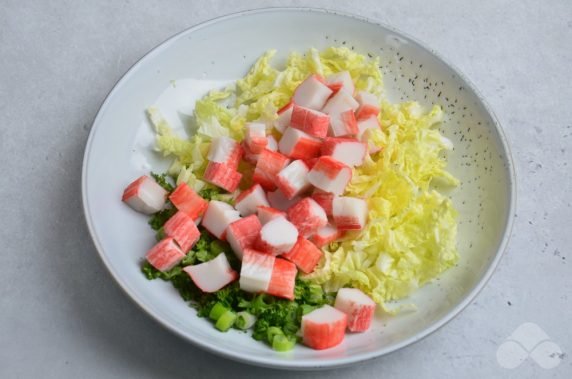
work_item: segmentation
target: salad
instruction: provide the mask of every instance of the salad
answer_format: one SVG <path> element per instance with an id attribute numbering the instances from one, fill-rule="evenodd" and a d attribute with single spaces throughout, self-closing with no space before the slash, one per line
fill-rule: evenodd
<path id="1" fill-rule="evenodd" d="M 271 65 L 274 50 L 259 58 L 245 77 L 225 89 L 212 91 L 194 104 L 195 131 L 187 139 L 176 136 L 157 108 L 148 108 L 148 116 L 156 131 L 156 149 L 174 161 L 166 173 L 141 176 L 125 188 L 122 200 L 133 209 L 150 216 L 149 224 L 156 234 L 157 243 L 148 250 L 142 269 L 147 278 L 170 281 L 184 299 L 221 332 L 251 329 L 252 336 L 279 351 L 288 351 L 300 342 L 313 349 L 325 349 L 341 344 L 347 331 L 354 333 L 367 332 L 378 308 L 387 314 L 399 312 L 393 301 L 403 298 L 456 263 L 456 212 L 449 198 L 436 189 L 459 184 L 446 170 L 445 151 L 453 146 L 436 128 L 445 117 L 439 105 L 426 110 L 416 102 L 390 103 L 384 95 L 379 58 L 370 58 L 345 48 L 330 47 L 324 50 L 290 54 L 282 70 Z"/>

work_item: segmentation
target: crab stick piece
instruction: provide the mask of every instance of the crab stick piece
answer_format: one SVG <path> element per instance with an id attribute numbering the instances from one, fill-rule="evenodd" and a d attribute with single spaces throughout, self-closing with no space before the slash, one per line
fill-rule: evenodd
<path id="1" fill-rule="evenodd" d="M 298 230 L 291 222 L 282 217 L 278 217 L 269 221 L 261 228 L 259 236 L 254 245 L 255 249 L 259 250 L 267 254 L 274 255 L 278 255 L 290 251 L 295 244 L 298 238 Z"/>
<path id="2" fill-rule="evenodd" d="M 316 110 L 300 106 L 295 103 L 293 107 L 290 126 L 300 130 L 312 136 L 319 138 L 323 138 L 327 135 L 330 121 L 330 116 L 326 114 Z"/>
<path id="3" fill-rule="evenodd" d="M 372 116 L 370 117 L 362 120 L 358 120 L 357 124 L 358 128 L 358 132 L 356 136 L 357 138 L 363 142 L 366 142 L 365 138 L 367 130 L 372 129 L 372 130 L 380 128 L 380 124 L 376 116 Z"/>
<path id="4" fill-rule="evenodd" d="M 265 190 L 271 191 L 276 189 L 276 177 L 281 170 L 289 164 L 289 159 L 282 154 L 265 149 L 261 153 L 256 165 L 253 177 L 253 181 L 260 184 Z"/>
<path id="5" fill-rule="evenodd" d="M 367 146 L 366 144 L 355 139 L 347 138 L 337 138 L 329 137 L 325 139 L 321 149 L 321 154 L 329 156 L 351 167 L 362 165 L 367 151 Z"/>
<path id="6" fill-rule="evenodd" d="M 347 315 L 333 307 L 325 305 L 307 314 L 302 317 L 301 330 L 303 338 L 303 343 L 314 349 L 320 350 L 330 348 L 339 344 L 343 341 L 347 324 Z"/>
<path id="7" fill-rule="evenodd" d="M 353 112 L 359 107 L 359 103 L 352 97 L 352 94 L 346 91 L 339 91 L 329 99 L 324 106 L 321 111 L 329 115 L 337 115 L 350 110 Z"/>
<path id="8" fill-rule="evenodd" d="M 328 134 L 335 137 L 352 136 L 356 135 L 358 132 L 358 128 L 356 119 L 353 111 L 349 110 L 339 114 L 330 116 L 330 124 Z"/>
<path id="9" fill-rule="evenodd" d="M 122 200 L 124 202 L 136 211 L 146 214 L 152 214 L 161 210 L 164 206 L 167 195 L 167 191 L 164 189 L 151 178 L 145 175 L 140 177 L 126 187 L 123 193 Z"/>
<path id="10" fill-rule="evenodd" d="M 347 92 L 351 95 L 354 93 L 355 87 L 351 77 L 348 71 L 343 71 L 327 76 L 325 80 L 330 89 L 334 90 L 334 94 L 337 90 L 341 89 Z"/>
<path id="11" fill-rule="evenodd" d="M 351 168 L 343 163 L 329 156 L 321 156 L 308 174 L 308 179 L 310 183 L 319 189 L 327 192 L 331 192 L 337 195 L 341 195 L 344 191 L 351 178 L 352 174 Z"/>
<path id="12" fill-rule="evenodd" d="M 366 223 L 368 210 L 367 203 L 362 199 L 350 197 L 337 197 L 333 199 L 332 206 L 332 210 L 333 220 L 338 229 L 343 230 L 362 230 Z"/>
<path id="13" fill-rule="evenodd" d="M 290 124 L 293 107 L 293 102 L 291 101 L 285 105 L 277 111 L 277 117 L 274 121 L 273 124 L 276 130 L 283 134 L 285 130 Z"/>
<path id="14" fill-rule="evenodd" d="M 273 269 L 274 267 L 275 257 L 252 249 L 244 249 L 239 282 L 241 290 L 254 293 L 267 292 L 272 276 Z"/>
<path id="15" fill-rule="evenodd" d="M 285 211 L 300 200 L 300 198 L 296 197 L 289 199 L 283 194 L 281 190 L 277 189 L 276 191 L 270 192 L 267 193 L 267 197 L 269 202 L 272 207 L 281 211 Z"/>
<path id="16" fill-rule="evenodd" d="M 258 154 L 267 146 L 268 142 L 266 135 L 266 125 L 262 123 L 253 122 L 245 124 L 245 140 L 246 144 L 251 152 Z"/>
<path id="17" fill-rule="evenodd" d="M 256 165 L 260 156 L 260 153 L 255 153 L 250 150 L 245 141 L 243 141 L 242 146 L 244 152 L 243 156 L 244 160 L 254 165 Z M 275 138 L 271 134 L 265 138 L 267 138 L 267 142 L 266 149 L 273 151 L 278 151 L 278 143 Z"/>
<path id="18" fill-rule="evenodd" d="M 281 153 L 293 159 L 307 159 L 319 156 L 322 141 L 321 140 L 306 133 L 296 128 L 288 127 L 285 131 L 278 144 L 278 148 Z"/>
<path id="19" fill-rule="evenodd" d="M 280 172 L 277 176 L 277 185 L 287 199 L 291 199 L 310 188 L 310 184 L 307 179 L 307 175 L 310 170 L 302 160 L 297 160 L 292 162 L 282 170 Z"/>
<path id="20" fill-rule="evenodd" d="M 208 163 L 208 164 L 204 174 L 203 179 L 207 182 L 219 187 L 229 192 L 234 192 L 237 188 L 240 182 L 242 175 L 234 169 L 227 165 L 222 163 L 217 163 L 212 161 Z"/>
<path id="21" fill-rule="evenodd" d="M 297 271 L 295 264 L 283 259 L 276 258 L 274 262 L 271 279 L 266 293 L 279 297 L 285 298 L 290 300 L 294 300 L 294 290 Z"/>
<path id="22" fill-rule="evenodd" d="M 195 265 L 187 266 L 183 269 L 191 278 L 195 285 L 204 292 L 209 293 L 215 292 L 221 289 L 239 277 L 238 276 L 237 272 L 232 269 L 224 253 L 220 253 L 217 257 L 207 262 Z"/>
<path id="23" fill-rule="evenodd" d="M 165 272 L 170 270 L 182 261 L 185 255 L 181 250 L 172 237 L 167 237 L 159 242 L 147 252 L 146 257 L 147 261 L 155 268 L 161 272 Z"/>
<path id="24" fill-rule="evenodd" d="M 310 241 L 315 244 L 319 248 L 320 248 L 338 239 L 343 236 L 343 231 L 338 229 L 335 225 L 328 224 L 316 230 L 318 231 L 310 237 Z"/>
<path id="25" fill-rule="evenodd" d="M 183 182 L 184 183 L 179 184 L 169 197 L 170 200 L 177 209 L 184 212 L 196 221 L 204 214 L 208 206 L 208 201 L 199 196 L 193 189 Z"/>
<path id="26" fill-rule="evenodd" d="M 243 154 L 243 150 L 240 144 L 232 138 L 224 136 L 222 136 L 212 140 L 207 156 L 208 161 L 225 164 L 232 169 L 236 170 L 239 164 Z"/>
<path id="27" fill-rule="evenodd" d="M 302 82 L 296 89 L 293 96 L 293 102 L 298 105 L 315 110 L 319 110 L 322 109 L 327 100 L 333 92 L 323 81 L 325 80 L 317 75 L 311 75 Z"/>
<path id="28" fill-rule="evenodd" d="M 184 253 L 188 252 L 200 238 L 200 233 L 193 219 L 183 211 L 179 211 L 168 220 L 163 227 L 166 236 L 174 238 L 175 241 L 180 247 Z"/>
<path id="29" fill-rule="evenodd" d="M 303 160 L 309 170 L 310 169 L 314 166 L 318 159 L 318 157 L 314 157 L 316 158 L 305 159 Z"/>
<path id="30" fill-rule="evenodd" d="M 320 249 L 311 242 L 300 235 L 297 241 L 293 248 L 288 252 L 280 256 L 292 262 L 303 272 L 307 274 L 313 272 L 315 268 L 321 260 L 323 253 Z"/>
<path id="31" fill-rule="evenodd" d="M 326 213 L 318 203 L 309 197 L 306 197 L 295 204 L 287 210 L 288 219 L 295 225 L 301 235 L 305 236 L 309 236 L 313 234 L 321 227 L 326 225 L 328 221 Z"/>
<path id="32" fill-rule="evenodd" d="M 271 207 L 263 206 L 258 206 L 257 209 L 257 215 L 261 224 L 264 225 L 271 220 L 278 217 L 286 217 L 286 213 L 284 212 Z"/>
<path id="33" fill-rule="evenodd" d="M 369 329 L 374 316 L 376 305 L 374 301 L 360 290 L 355 288 L 341 288 L 338 292 L 336 296 L 334 307 L 347 315 L 347 327 L 350 332 L 363 332 Z"/>
<path id="34" fill-rule="evenodd" d="M 359 108 L 357 109 L 356 116 L 357 119 L 360 120 L 366 119 L 373 116 L 377 117 L 380 112 L 379 99 L 374 95 L 370 93 L 363 91 L 359 91 L 356 95 L 356 99 L 359 104 Z"/>
<path id="35" fill-rule="evenodd" d="M 235 201 L 235 209 L 240 212 L 241 216 L 245 217 L 257 213 L 257 206 L 265 206 L 269 207 L 270 205 L 267 199 L 266 194 L 260 184 L 255 184 L 248 189 L 241 192 L 238 196 Z"/>
<path id="36" fill-rule="evenodd" d="M 332 193 L 322 191 L 317 189 L 312 193 L 311 198 L 314 200 L 323 208 L 326 213 L 327 216 L 332 216 L 332 206 L 333 198 L 336 196 Z"/>
<path id="37" fill-rule="evenodd" d="M 226 234 L 226 238 L 236 256 L 240 259 L 242 259 L 244 250 L 248 248 L 252 248 L 259 234 L 262 227 L 257 215 L 252 214 L 250 216 L 234 221 L 227 227 Z"/>
<path id="38" fill-rule="evenodd" d="M 229 225 L 240 218 L 239 212 L 235 210 L 232 206 L 224 202 L 213 200 L 211 200 L 201 222 L 202 226 L 217 238 L 222 240 L 225 239 L 226 230 Z"/>

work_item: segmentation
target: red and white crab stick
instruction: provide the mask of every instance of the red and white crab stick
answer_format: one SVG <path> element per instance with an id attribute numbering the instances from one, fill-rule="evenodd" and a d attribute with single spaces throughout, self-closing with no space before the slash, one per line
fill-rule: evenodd
<path id="1" fill-rule="evenodd" d="M 230 204 L 221 201 L 211 200 L 208 205 L 208 207 L 202 219 L 201 224 L 212 234 L 219 239 L 224 241 L 227 227 L 233 222 L 240 219 L 240 214 Z"/>
<path id="2" fill-rule="evenodd" d="M 340 311 L 335 308 L 328 305 L 325 305 L 307 314 L 302 317 L 301 330 L 304 344 L 312 348 L 319 350 L 330 348 L 339 344 L 343 341 L 347 324 L 347 316 L 344 312 Z"/>
<path id="3" fill-rule="evenodd" d="M 337 138 L 329 137 L 324 140 L 321 149 L 321 154 L 329 156 L 351 167 L 359 166 L 363 164 L 367 150 L 366 144 L 356 139 L 348 138 Z"/>
<path id="4" fill-rule="evenodd" d="M 315 110 L 319 110 L 323 108 L 326 102 L 333 92 L 324 81 L 324 79 L 317 75 L 311 75 L 302 82 L 296 89 L 293 96 L 293 103 L 306 108 Z"/>
<path id="5" fill-rule="evenodd" d="M 216 258 L 204 263 L 184 267 L 183 270 L 189 275 L 196 286 L 204 292 L 209 293 L 215 292 L 221 289 L 236 279 L 237 279 L 238 275 L 230 266 L 224 253 L 220 253 Z"/>
<path id="6" fill-rule="evenodd" d="M 288 219 L 295 225 L 301 235 L 306 237 L 312 235 L 321 227 L 326 225 L 328 221 L 326 213 L 318 203 L 309 197 L 305 197 L 287 210 Z"/>
<path id="7" fill-rule="evenodd" d="M 301 160 L 295 160 L 279 172 L 277 176 L 277 185 L 287 199 L 291 199 L 309 189 L 311 185 L 307 179 L 307 176 L 309 169 L 305 163 Z"/>
<path id="8" fill-rule="evenodd" d="M 254 246 L 258 250 L 271 255 L 278 255 L 290 251 L 296 242 L 299 233 L 296 227 L 289 221 L 282 217 L 278 217 L 268 222 L 261 228 L 259 236 Z"/>
<path id="9" fill-rule="evenodd" d="M 167 237 L 160 241 L 147 252 L 146 257 L 147 260 L 153 267 L 162 272 L 168 271 L 177 265 L 184 259 L 186 255 L 180 248 L 172 237 Z"/>
<path id="10" fill-rule="evenodd" d="M 332 208 L 333 220 L 338 229 L 343 230 L 362 230 L 366 223 L 368 210 L 367 203 L 362 199 L 350 197 L 337 197 L 333 199 Z"/>
<path id="11" fill-rule="evenodd" d="M 134 210 L 146 214 L 152 214 L 161 210 L 164 206 L 167 194 L 167 191 L 164 189 L 151 178 L 145 175 L 140 177 L 126 187 L 122 196 L 122 200 Z"/>
<path id="12" fill-rule="evenodd" d="M 363 332 L 369 329 L 375 312 L 376 304 L 371 298 L 364 294 L 361 290 L 354 288 L 341 288 L 338 292 L 336 296 L 334 307 L 346 314 L 348 318 L 347 323 L 348 330 L 352 332 Z"/>
<path id="13" fill-rule="evenodd" d="M 343 163 L 329 156 L 321 156 L 309 172 L 308 177 L 309 182 L 317 188 L 327 192 L 330 192 L 336 195 L 341 195 L 344 191 L 351 178 L 352 174 L 351 168 Z"/>
<path id="14" fill-rule="evenodd" d="M 278 144 L 278 148 L 281 153 L 293 159 L 307 159 L 319 156 L 322 143 L 320 139 L 312 136 L 298 129 L 291 127 L 287 127 Z"/>
<path id="15" fill-rule="evenodd" d="M 222 136 L 212 140 L 207 156 L 207 159 L 212 162 L 224 164 L 231 168 L 232 170 L 236 170 L 243 155 L 243 150 L 240 144 L 232 138 L 224 136 Z"/>
<path id="16" fill-rule="evenodd" d="M 179 184 L 169 197 L 170 200 L 177 209 L 184 212 L 196 221 L 204 214 L 208 206 L 208 202 L 196 193 L 196 192 L 184 182 Z"/>
<path id="17" fill-rule="evenodd" d="M 242 259 L 244 250 L 248 248 L 252 248 L 261 230 L 262 226 L 257 216 L 253 214 L 247 217 L 232 222 L 227 228 L 226 233 L 226 238 L 236 256 L 240 259 Z"/>
<path id="18" fill-rule="evenodd" d="M 235 201 L 235 208 L 239 211 L 242 216 L 248 216 L 257 212 L 257 207 L 262 206 L 270 206 L 270 205 L 267 199 L 266 194 L 260 184 L 255 184 L 248 189 L 241 192 Z"/>

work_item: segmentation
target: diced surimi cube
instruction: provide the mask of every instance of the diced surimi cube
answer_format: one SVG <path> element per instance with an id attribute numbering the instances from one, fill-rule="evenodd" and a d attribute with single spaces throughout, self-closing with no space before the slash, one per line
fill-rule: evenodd
<path id="1" fill-rule="evenodd" d="M 377 116 L 380 112 L 379 103 L 379 99 L 374 95 L 370 93 L 363 91 L 359 91 L 356 95 L 356 99 L 359 104 L 359 108 L 357 109 L 356 116 L 358 120 L 366 119 L 372 116 Z"/>
<path id="2" fill-rule="evenodd" d="M 262 225 L 264 225 L 271 220 L 278 217 L 286 217 L 286 213 L 284 212 L 271 207 L 263 206 L 258 206 L 257 209 L 257 213 L 259 220 Z"/>
<path id="3" fill-rule="evenodd" d="M 297 241 L 293 248 L 288 252 L 281 255 L 282 257 L 287 259 L 294 263 L 301 271 L 307 274 L 313 272 L 321 259 L 323 254 L 321 250 L 311 242 L 302 236 L 299 236 Z"/>
<path id="4" fill-rule="evenodd" d="M 245 128 L 245 141 L 251 152 L 258 154 L 267 146 L 268 142 L 266 135 L 266 125 L 262 123 L 252 122 L 250 123 L 246 123 Z"/>
<path id="5" fill-rule="evenodd" d="M 239 283 L 241 289 L 245 291 L 257 293 L 262 292 L 267 292 L 271 280 L 274 263 L 276 258 L 274 256 L 262 253 L 252 249 L 244 249 L 243 255 Z"/>
<path id="6" fill-rule="evenodd" d="M 211 200 L 201 222 L 202 225 L 212 234 L 219 239 L 224 239 L 226 230 L 229 225 L 240 218 L 239 212 L 235 210 L 232 206 L 224 202 L 213 200 Z"/>
<path id="7" fill-rule="evenodd" d="M 221 252 L 217 257 L 209 261 L 197 265 L 187 266 L 183 269 L 191 278 L 195 285 L 204 292 L 209 293 L 215 292 L 221 289 L 228 284 L 235 280 L 238 276 L 237 272 L 231 268 L 225 254 Z"/>
<path id="8" fill-rule="evenodd" d="M 330 116 L 330 121 L 329 134 L 335 137 L 350 136 L 356 135 L 358 132 L 358 128 L 356 119 L 353 110 L 349 110 L 336 115 Z"/>
<path id="9" fill-rule="evenodd" d="M 295 264 L 280 258 L 275 258 L 271 279 L 266 293 L 279 297 L 285 298 L 290 300 L 294 300 L 294 290 L 297 271 Z"/>
<path id="10" fill-rule="evenodd" d="M 278 151 L 278 143 L 275 138 L 274 136 L 270 135 L 266 137 L 268 142 L 266 148 L 267 149 L 271 151 Z"/>
<path id="11" fill-rule="evenodd" d="M 232 169 L 236 170 L 239 164 L 243 154 L 243 150 L 240 144 L 232 138 L 224 136 L 222 136 L 212 140 L 207 157 L 208 161 L 225 164 Z"/>
<path id="12" fill-rule="evenodd" d="M 343 71 L 327 76 L 326 79 L 326 83 L 331 89 L 336 90 L 331 86 L 335 85 L 336 88 L 342 89 L 352 95 L 355 89 L 354 84 L 350 75 L 348 71 Z"/>
<path id="13" fill-rule="evenodd" d="M 185 253 L 191 249 L 200 237 L 200 233 L 193 219 L 183 211 L 178 211 L 177 213 L 167 220 L 163 227 L 165 235 L 173 238 Z"/>
<path id="14" fill-rule="evenodd" d="M 291 199 L 310 188 L 310 184 L 307 179 L 307 175 L 309 170 L 305 163 L 301 160 L 297 160 L 292 162 L 282 170 L 280 172 L 277 176 L 277 186 L 288 199 Z"/>
<path id="15" fill-rule="evenodd" d="M 159 242 L 147 252 L 146 257 L 147 260 L 153 267 L 162 272 L 166 272 L 176 266 L 185 256 L 173 238 L 167 237 Z"/>
<path id="16" fill-rule="evenodd" d="M 271 206 L 272 207 L 281 211 L 285 211 L 294 204 L 298 202 L 300 199 L 299 197 L 295 197 L 291 199 L 289 199 L 283 194 L 281 190 L 277 190 L 272 192 L 268 192 L 267 195 L 268 200 Z"/>
<path id="17" fill-rule="evenodd" d="M 333 199 L 335 196 L 333 193 L 327 192 L 322 191 L 317 189 L 312 193 L 311 198 L 317 202 L 324 210 L 325 211 L 327 216 L 331 216 L 332 214 L 332 205 Z"/>
<path id="18" fill-rule="evenodd" d="M 314 243 L 318 248 L 320 248 L 338 239 L 343 235 L 343 231 L 339 230 L 335 225 L 328 224 L 318 229 L 311 237 L 310 241 Z"/>
<path id="19" fill-rule="evenodd" d="M 324 138 L 327 134 L 330 121 L 330 116 L 319 111 L 300 106 L 294 103 L 291 119 L 291 126 L 304 132 L 312 136 L 320 138 Z"/>
<path id="20" fill-rule="evenodd" d="M 226 232 L 226 238 L 232 249 L 238 258 L 242 260 L 243 253 L 246 248 L 252 248 L 260 232 L 262 226 L 257 216 L 253 214 L 249 216 L 235 221 L 228 226 Z"/>
<path id="21" fill-rule="evenodd" d="M 145 175 L 140 177 L 126 187 L 123 193 L 122 200 L 133 209 L 144 214 L 151 214 L 160 211 L 164 206 L 167 194 L 167 191 L 164 189 L 151 178 Z"/>
<path id="22" fill-rule="evenodd" d="M 337 197 L 333 199 L 332 206 L 332 213 L 334 222 L 339 230 L 359 230 L 363 228 L 367 220 L 368 207 L 365 200 L 351 197 Z"/>
<path id="23" fill-rule="evenodd" d="M 340 114 L 349 110 L 354 111 L 359 108 L 359 103 L 353 98 L 351 93 L 344 91 L 339 91 L 329 99 L 321 111 L 329 115 L 336 115 Z"/>
<path id="24" fill-rule="evenodd" d="M 364 139 L 364 134 L 365 136 L 367 130 L 370 129 L 375 129 L 380 128 L 380 125 L 378 120 L 376 116 L 372 116 L 368 118 L 363 120 L 359 120 L 357 123 L 358 127 L 357 139 L 362 140 L 360 141 L 366 142 Z"/>
<path id="25" fill-rule="evenodd" d="M 306 197 L 295 204 L 287 210 L 288 219 L 295 225 L 301 235 L 308 236 L 316 232 L 321 227 L 327 224 L 327 215 L 321 206 L 315 201 L 309 197 Z"/>
<path id="26" fill-rule="evenodd" d="M 306 159 L 318 156 L 321 148 L 321 140 L 306 133 L 296 128 L 288 127 L 285 131 L 278 144 L 279 151 L 285 155 L 293 159 Z"/>
<path id="27" fill-rule="evenodd" d="M 270 206 L 270 205 L 267 199 L 266 194 L 260 184 L 255 184 L 250 188 L 241 192 L 235 201 L 235 207 L 240 213 L 243 217 L 251 215 L 257 212 L 257 207 L 260 206 Z"/>
<path id="28" fill-rule="evenodd" d="M 242 177 L 242 175 L 234 169 L 227 165 L 222 163 L 217 163 L 212 161 L 208 163 L 208 164 L 203 176 L 203 179 L 207 182 L 219 187 L 229 192 L 234 192 L 238 186 Z"/>
<path id="29" fill-rule="evenodd" d="M 261 230 L 258 238 L 254 245 L 256 249 L 271 255 L 279 255 L 289 251 L 296 243 L 298 236 L 298 231 L 294 225 L 289 221 L 282 217 L 278 217 L 271 220 L 264 225 Z"/>
<path id="30" fill-rule="evenodd" d="M 291 101 L 285 105 L 277 111 L 278 117 L 274 121 L 274 126 L 280 133 L 284 133 L 285 129 L 290 125 L 291 116 L 293 108 L 293 102 Z"/>
<path id="31" fill-rule="evenodd" d="M 323 142 L 320 154 L 329 156 L 349 166 L 354 167 L 363 164 L 364 159 L 367 152 L 367 148 L 366 144 L 355 139 L 347 138 L 340 138 L 328 137 Z"/>
<path id="32" fill-rule="evenodd" d="M 250 150 L 245 141 L 243 141 L 242 148 L 244 152 L 243 156 L 244 160 L 256 166 L 260 153 L 255 153 Z M 267 142 L 266 149 L 272 151 L 278 151 L 278 143 L 275 138 L 270 134 L 267 138 Z"/>
<path id="33" fill-rule="evenodd" d="M 325 305 L 307 314 L 302 317 L 301 330 L 304 344 L 312 348 L 319 350 L 330 348 L 339 344 L 343 341 L 347 324 L 347 315 L 333 307 Z"/>
<path id="34" fill-rule="evenodd" d="M 324 82 L 323 78 L 316 75 L 311 75 L 302 82 L 296 89 L 293 96 L 293 102 L 301 106 L 316 110 L 320 110 L 333 92 Z"/>
<path id="35" fill-rule="evenodd" d="M 257 162 L 253 177 L 253 181 L 260 184 L 265 189 L 270 191 L 276 189 L 276 176 L 289 162 L 288 158 L 282 154 L 265 149 L 261 153 Z"/>
<path id="36" fill-rule="evenodd" d="M 347 328 L 352 332 L 364 332 L 370 327 L 374 314 L 376 306 L 376 303 L 359 289 L 351 288 L 341 288 L 338 292 L 336 296 L 334 307 L 347 315 Z"/>
<path id="37" fill-rule="evenodd" d="M 329 156 L 321 156 L 308 174 L 308 179 L 312 185 L 324 191 L 333 193 L 340 196 L 344 191 L 352 176 L 351 168 L 343 163 Z"/>
<path id="38" fill-rule="evenodd" d="M 314 157 L 316 158 L 304 159 L 303 160 L 304 162 L 308 168 L 309 169 L 310 169 L 314 166 L 318 159 L 318 157 Z"/>
<path id="39" fill-rule="evenodd" d="M 199 196 L 193 189 L 183 182 L 184 183 L 179 184 L 169 197 L 170 200 L 177 209 L 184 212 L 194 220 L 198 219 L 203 215 L 206 210 L 208 205 L 208 201 Z"/>

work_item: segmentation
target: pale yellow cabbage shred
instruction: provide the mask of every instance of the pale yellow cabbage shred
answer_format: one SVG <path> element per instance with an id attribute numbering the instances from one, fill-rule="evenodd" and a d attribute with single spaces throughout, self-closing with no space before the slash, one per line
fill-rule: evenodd
<path id="1" fill-rule="evenodd" d="M 351 233 L 344 241 L 323 248 L 324 257 L 316 271 L 302 278 L 323 285 L 325 289 L 334 291 L 345 286 L 358 287 L 384 307 L 387 301 L 405 298 L 415 289 L 433 279 L 457 262 L 456 236 L 457 232 L 456 212 L 449 198 L 430 187 L 434 181 L 453 187 L 459 182 L 446 171 L 446 161 L 443 151 L 451 147 L 451 143 L 441 135 L 436 127 L 443 120 L 443 111 L 436 105 L 426 113 L 416 102 L 392 104 L 383 99 L 379 119 L 383 129 L 369 133 L 370 142 L 383 149 L 367 158 L 365 164 L 354 170 L 346 195 L 367 198 L 369 209 L 369 219 L 364 231 Z M 222 91 L 213 91 L 196 103 L 195 110 L 198 132 L 187 141 L 174 136 L 164 121 L 154 109 L 149 110 L 150 119 L 157 129 L 157 149 L 167 156 L 175 156 L 175 162 L 171 168 L 171 173 L 199 190 L 205 184 L 200 179 L 206 166 L 206 156 L 211 139 L 219 135 L 228 135 L 238 140 L 243 138 L 244 122 L 256 120 L 272 121 L 276 116 L 276 111 L 290 100 L 296 87 L 309 75 L 315 73 L 325 76 L 341 71 L 349 71 L 358 90 L 366 90 L 384 99 L 379 58 L 370 58 L 346 48 L 331 47 L 319 52 L 313 48 L 305 54 L 290 53 L 282 70 L 270 65 L 276 51 L 269 51 L 259 58 L 246 76 Z M 232 104 L 228 107 L 220 103 L 230 100 Z"/>

